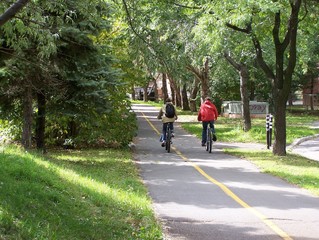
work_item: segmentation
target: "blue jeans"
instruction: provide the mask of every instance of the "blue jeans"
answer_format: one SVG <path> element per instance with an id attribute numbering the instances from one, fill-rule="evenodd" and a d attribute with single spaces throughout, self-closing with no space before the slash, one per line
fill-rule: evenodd
<path id="1" fill-rule="evenodd" d="M 163 123 L 163 127 L 162 131 L 163 135 L 163 139 L 161 140 L 166 141 L 166 133 L 167 125 L 169 125 L 169 127 L 171 130 L 172 133 L 174 129 L 173 122 L 169 122 L 167 123 Z"/>
<path id="2" fill-rule="evenodd" d="M 205 122 L 202 122 L 203 129 L 202 132 L 202 144 L 205 144 L 207 140 L 207 129 L 209 123 L 210 125 L 210 127 L 212 131 L 212 133 L 215 133 L 214 125 L 214 121 L 209 121 Z"/>

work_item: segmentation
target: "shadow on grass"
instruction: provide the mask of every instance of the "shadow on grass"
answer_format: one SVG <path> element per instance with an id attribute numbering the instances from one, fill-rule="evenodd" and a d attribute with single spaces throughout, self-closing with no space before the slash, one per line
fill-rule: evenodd
<path id="1" fill-rule="evenodd" d="M 75 162 L 66 164 L 61 161 L 48 161 L 35 155 L 10 154 L 2 153 L 0 157 L 0 191 L 0 214 L 0 239 L 127 239 L 140 234 L 148 234 L 139 232 L 143 223 L 142 219 L 149 210 L 140 206 L 138 202 L 130 202 L 127 198 L 135 194 L 135 188 L 131 190 L 132 195 L 128 194 L 124 191 L 116 188 L 115 184 L 108 185 L 107 178 L 103 178 L 103 174 L 109 173 L 100 169 L 111 167 L 114 162 L 107 163 L 86 164 Z M 144 232 L 150 230 L 156 233 L 152 236 L 156 239 L 157 230 L 144 228 Z M 124 175 L 118 176 L 114 173 L 114 180 L 127 177 Z"/>
<path id="2" fill-rule="evenodd" d="M 60 167 L 69 169 L 76 172 L 82 176 L 96 181 L 102 183 L 106 182 L 109 187 L 124 191 L 128 191 L 135 192 L 136 195 L 144 198 L 145 194 L 143 187 L 137 179 L 138 173 L 134 165 L 130 159 L 130 156 L 126 150 L 119 149 L 112 151 L 112 158 L 107 150 L 90 150 L 90 154 L 86 151 L 82 152 L 76 151 L 71 151 L 63 152 L 63 156 L 60 156 L 61 152 L 51 153 L 49 156 L 50 161 Z"/>

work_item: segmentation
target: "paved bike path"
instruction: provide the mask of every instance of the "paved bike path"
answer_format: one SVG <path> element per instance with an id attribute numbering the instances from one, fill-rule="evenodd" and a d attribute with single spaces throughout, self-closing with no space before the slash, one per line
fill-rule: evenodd
<path id="1" fill-rule="evenodd" d="M 296 144 L 291 147 L 290 147 L 289 151 L 291 151 L 291 152 L 302 156 L 312 160 L 319 161 L 319 135 L 317 134 L 318 135 L 302 138 L 304 139 L 300 139 Z"/>
<path id="2" fill-rule="evenodd" d="M 245 160 L 224 154 L 220 149 L 222 144 L 216 143 L 211 154 L 207 153 L 200 145 L 200 140 L 188 134 L 175 123 L 174 149 L 171 153 L 167 153 L 164 148 L 160 147 L 159 133 L 162 123 L 156 119 L 158 109 L 145 105 L 135 105 L 134 110 L 137 114 L 139 126 L 139 131 L 135 141 L 136 147 L 135 158 L 141 172 L 142 177 L 148 189 L 153 202 L 155 212 L 163 224 L 166 235 L 165 239 L 180 240 L 185 239 L 189 240 L 228 239 L 295 239 L 310 240 L 319 239 L 319 198 L 313 196 L 306 191 L 291 185 L 275 177 L 260 172 L 256 166 Z"/>

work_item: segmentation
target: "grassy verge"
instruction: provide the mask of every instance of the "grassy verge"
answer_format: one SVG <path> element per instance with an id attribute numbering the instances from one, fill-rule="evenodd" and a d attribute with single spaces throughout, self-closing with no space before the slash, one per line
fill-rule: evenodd
<path id="1" fill-rule="evenodd" d="M 118 239 L 162 239 L 161 228 L 156 221 L 151 208 L 151 203 L 145 187 L 140 180 L 138 173 L 129 150 L 95 150 L 73 151 L 54 151 L 44 156 L 33 153 L 27 153 L 16 147 L 10 146 L 0 152 L 0 239 Z"/>
<path id="2" fill-rule="evenodd" d="M 221 117 L 219 117 L 215 125 L 217 135 L 219 141 L 230 142 L 245 142 L 266 143 L 266 133 L 265 126 L 266 124 L 265 119 L 252 119 L 252 129 L 248 132 L 242 132 L 243 124 L 241 119 L 233 119 Z M 315 129 L 311 128 L 311 123 L 319 119 L 315 116 L 303 115 L 296 115 L 288 114 L 287 119 L 287 143 L 290 144 L 296 139 L 303 137 L 314 135 L 319 133 L 319 129 Z M 182 125 L 185 129 L 199 137 L 201 136 L 201 130 L 202 128 L 201 123 L 183 123 Z"/>

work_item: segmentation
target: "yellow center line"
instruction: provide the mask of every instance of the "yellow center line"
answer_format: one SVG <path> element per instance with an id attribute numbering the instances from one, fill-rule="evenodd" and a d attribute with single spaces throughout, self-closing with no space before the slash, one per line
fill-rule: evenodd
<path id="1" fill-rule="evenodd" d="M 240 198 L 234 193 L 226 186 L 209 175 L 201 168 L 190 160 L 174 147 L 171 148 L 176 152 L 176 154 L 179 156 L 185 161 L 192 165 L 198 172 L 208 180 L 219 187 L 222 191 L 236 202 L 243 207 L 248 210 L 256 216 L 271 229 L 279 235 L 282 239 L 287 240 L 292 240 L 292 239 L 289 235 L 270 220 L 263 214 L 252 207 Z M 161 134 L 151 122 L 143 112 L 141 112 L 143 116 L 148 123 L 156 133 L 160 135 Z"/>

